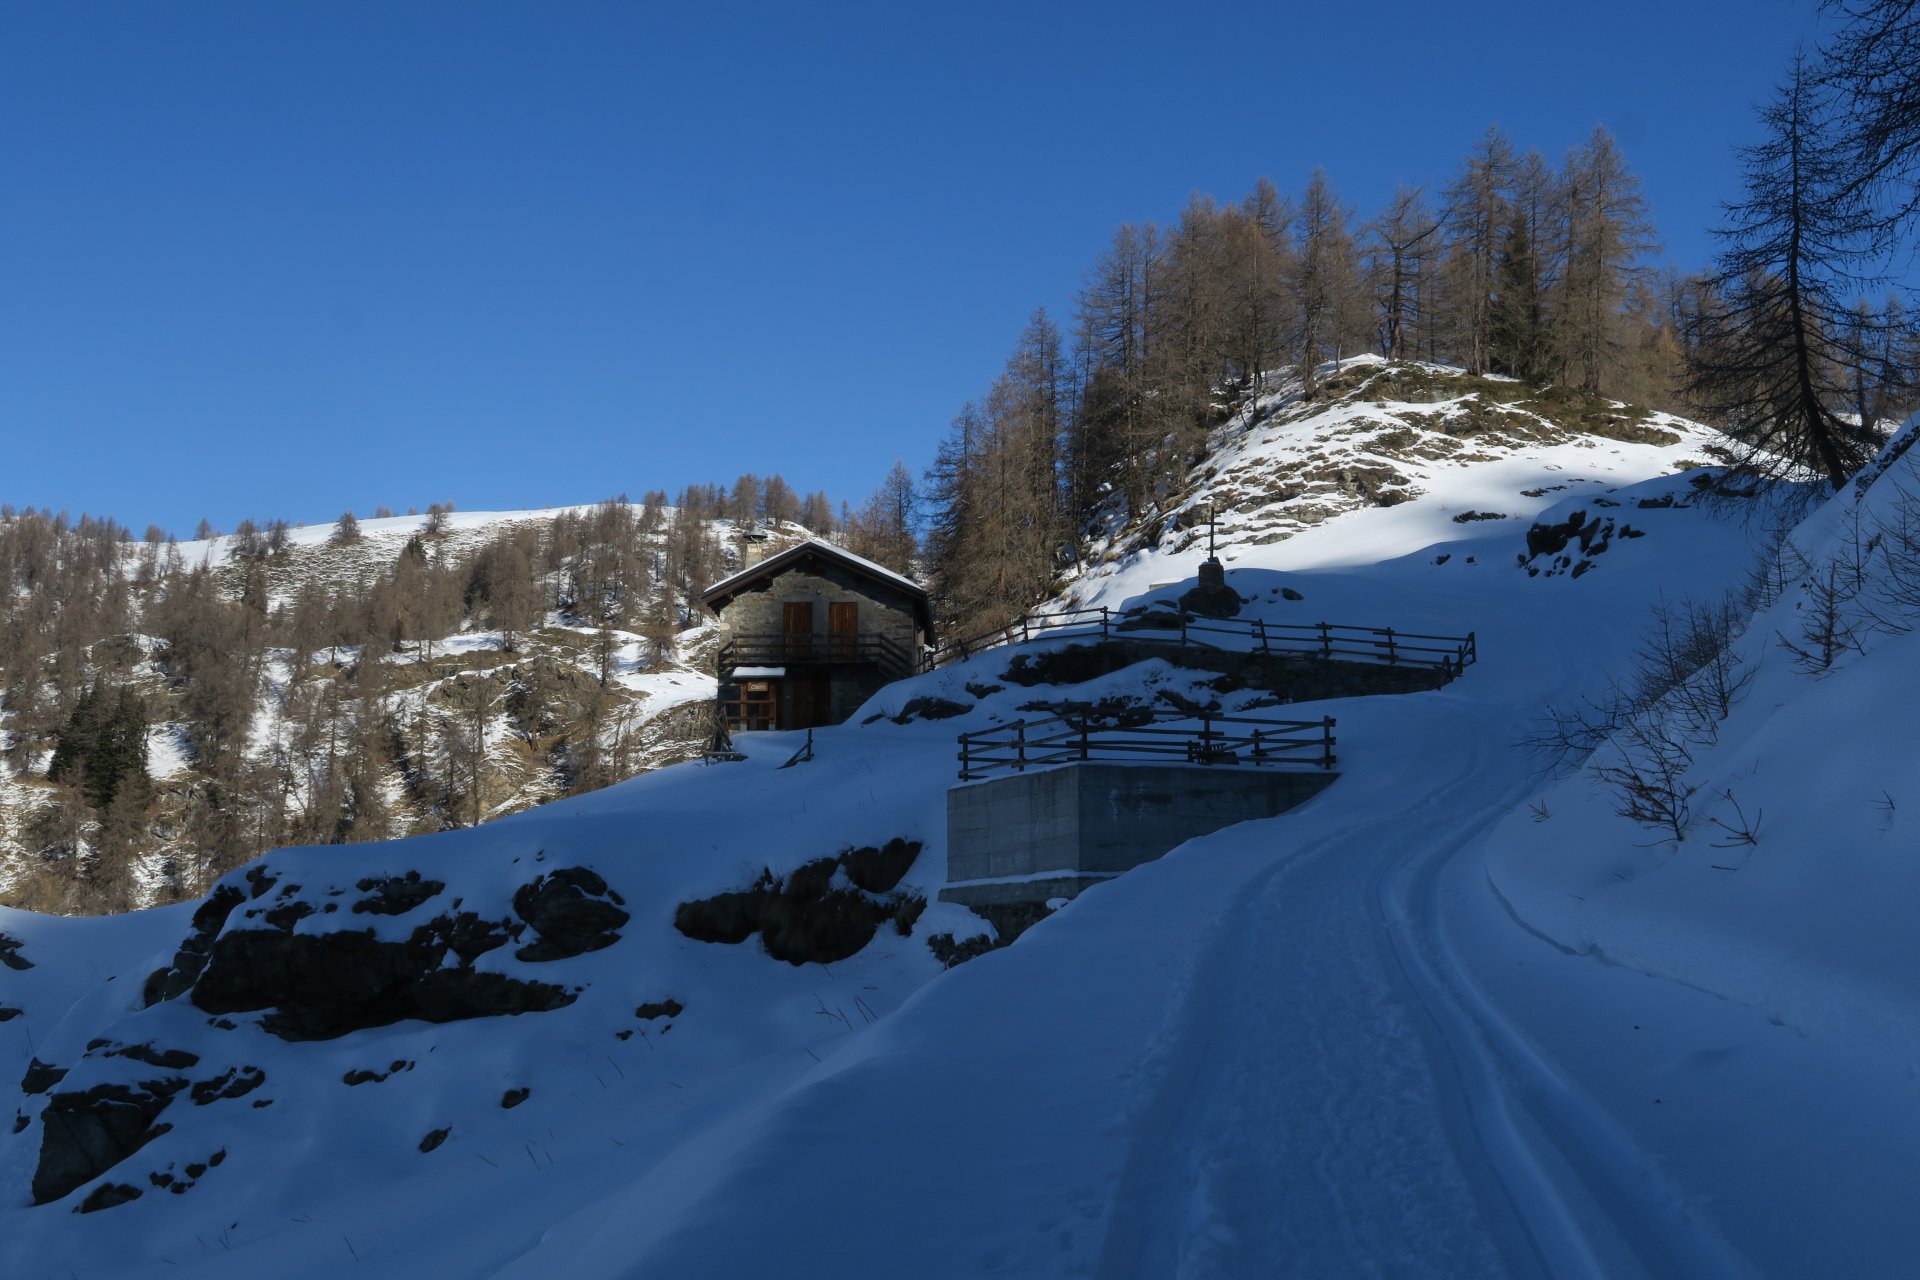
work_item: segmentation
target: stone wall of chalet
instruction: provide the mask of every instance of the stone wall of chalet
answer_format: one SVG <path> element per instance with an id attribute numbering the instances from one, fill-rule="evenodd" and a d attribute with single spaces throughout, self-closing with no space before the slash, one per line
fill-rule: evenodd
<path id="1" fill-rule="evenodd" d="M 783 605 L 804 600 L 813 603 L 814 633 L 823 638 L 828 634 L 829 603 L 855 601 L 859 606 L 859 632 L 886 635 L 911 661 L 920 642 L 911 603 L 902 596 L 832 565 L 816 561 L 809 569 L 792 569 L 731 599 L 718 614 L 721 627 L 735 635 L 758 634 L 774 635 L 784 632 Z"/>

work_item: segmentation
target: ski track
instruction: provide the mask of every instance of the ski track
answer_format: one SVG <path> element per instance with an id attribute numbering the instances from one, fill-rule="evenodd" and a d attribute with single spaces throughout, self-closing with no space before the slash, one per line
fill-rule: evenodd
<path id="1" fill-rule="evenodd" d="M 1463 1107 L 1442 1071 L 1435 1071 L 1426 1010 L 1403 974 L 1369 888 L 1383 866 L 1398 863 L 1406 836 L 1444 820 L 1474 789 L 1481 753 L 1462 751 L 1448 776 L 1417 805 L 1329 834 L 1248 883 L 1199 967 L 1178 1037 L 1185 1059 L 1172 1064 L 1120 1181 L 1098 1274 L 1111 1280 L 1134 1276 L 1214 1277 L 1262 1274 L 1475 1276 L 1538 1273 L 1533 1249 L 1484 1153 L 1457 1140 L 1453 1118 Z M 1283 989 L 1312 997 L 1276 1008 L 1260 994 Z"/>
<path id="2" fill-rule="evenodd" d="M 1169 1037 L 1174 1043 L 1157 1096 L 1142 1118 L 1107 1217 L 1112 1225 L 1095 1273 L 1105 1280 L 1175 1276 L 1190 1280 L 1258 1275 L 1347 1276 L 1742 1276 L 1751 1270 L 1687 1211 L 1618 1128 L 1567 1084 L 1468 980 L 1444 941 L 1435 886 L 1439 870 L 1483 835 L 1526 792 L 1527 780 L 1483 769 L 1498 745 L 1471 736 L 1467 724 L 1450 772 L 1405 809 L 1325 835 L 1252 880 L 1214 926 Z M 1308 1000 L 1283 1006 L 1264 997 L 1283 988 Z"/>

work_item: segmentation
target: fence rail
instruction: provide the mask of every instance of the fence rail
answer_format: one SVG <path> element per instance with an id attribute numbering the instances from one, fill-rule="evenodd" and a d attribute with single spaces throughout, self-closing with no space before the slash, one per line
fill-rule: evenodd
<path id="1" fill-rule="evenodd" d="M 1084 637 L 1102 639 L 1127 638 L 1223 648 L 1242 648 L 1239 644 L 1218 642 L 1210 637 L 1246 642 L 1245 650 L 1262 654 L 1289 653 L 1334 660 L 1439 668 L 1456 677 L 1477 660 L 1476 635 L 1448 636 L 1337 624 L 1278 624 L 1260 620 L 1180 619 L 1177 626 L 1146 624 L 1102 607 L 1039 615 L 1023 615 L 997 631 L 944 645 L 925 656 L 919 669 L 930 670 L 992 648 L 1039 639 Z"/>
<path id="2" fill-rule="evenodd" d="M 1330 770 L 1335 763 L 1334 718 L 1308 721 L 1154 711 L 1144 723 L 1107 726 L 1092 723 L 1087 716 L 1064 716 L 1022 721 L 959 735 L 959 777 L 967 781 L 1010 769 L 1016 771 L 1089 761 L 1172 761 L 1190 764 L 1316 767 Z"/>

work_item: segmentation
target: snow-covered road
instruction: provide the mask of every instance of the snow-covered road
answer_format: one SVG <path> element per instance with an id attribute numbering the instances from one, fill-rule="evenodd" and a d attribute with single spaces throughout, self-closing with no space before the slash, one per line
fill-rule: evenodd
<path id="1" fill-rule="evenodd" d="M 832 1274 L 1183 1276 L 1652 1274 L 1544 1169 L 1580 1168 L 1584 1188 L 1609 1155 L 1556 1146 L 1606 1132 L 1601 1122 L 1576 1116 L 1553 1134 L 1508 1108 L 1520 1070 L 1507 1033 L 1454 967 L 1433 903 L 1438 872 L 1524 794 L 1497 725 L 1460 694 L 1346 703 L 1343 737 L 1366 763 L 1321 799 L 1282 819 L 1218 832 L 1089 895 L 1016 947 L 957 970 L 784 1096 L 734 1126 L 738 1139 L 673 1156 L 575 1233 L 564 1223 L 524 1262 L 599 1275 L 749 1274 L 793 1264 L 793 1241 L 821 1241 L 823 1223 L 844 1222 L 827 1249 Z M 1682 1274 L 1717 1274 L 1717 1259 L 1677 1239 L 1660 1252 Z"/>
<path id="2" fill-rule="evenodd" d="M 1402 965 L 1406 920 L 1384 919 L 1381 886 L 1399 867 L 1456 846 L 1451 827 L 1478 797 L 1483 751 L 1467 750 L 1435 763 L 1430 793 L 1323 836 L 1251 880 L 1222 921 L 1182 1015 L 1181 1056 L 1134 1140 L 1100 1261 L 1101 1276 L 1241 1277 L 1283 1269 L 1299 1275 L 1526 1275 L 1539 1269 L 1533 1243 L 1473 1129 L 1469 1099 L 1459 1080 L 1428 990 L 1410 980 Z"/>

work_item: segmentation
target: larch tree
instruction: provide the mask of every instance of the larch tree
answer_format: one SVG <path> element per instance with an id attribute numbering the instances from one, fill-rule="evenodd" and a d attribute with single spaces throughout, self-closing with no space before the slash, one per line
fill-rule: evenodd
<path id="1" fill-rule="evenodd" d="M 1460 357 L 1469 373 L 1481 374 L 1490 368 L 1492 316 L 1496 269 L 1507 219 L 1508 198 L 1516 163 L 1510 141 L 1497 126 L 1489 128 L 1444 194 L 1449 237 L 1450 292 Z"/>
<path id="2" fill-rule="evenodd" d="M 1567 233 L 1557 330 L 1563 359 L 1562 378 L 1592 392 L 1601 392 L 1622 351 L 1621 312 L 1642 258 L 1656 247 L 1647 205 L 1639 180 L 1628 169 L 1610 133 L 1598 127 L 1588 141 L 1569 154 L 1564 173 Z"/>
<path id="3" fill-rule="evenodd" d="M 1827 47 L 1822 77 L 1840 108 L 1836 138 L 1841 151 L 1841 192 L 1861 203 L 1879 248 L 1888 248 L 1920 223 L 1920 69 L 1920 0 L 1826 0 L 1824 8 L 1845 21 Z"/>
<path id="4" fill-rule="evenodd" d="M 1153 316 L 1161 254 L 1160 236 L 1154 225 L 1125 224 L 1117 231 L 1107 252 L 1095 263 L 1077 297 L 1076 335 L 1089 369 L 1074 464 L 1085 476 L 1104 476 L 1113 472 L 1134 513 L 1145 509 L 1152 487 L 1150 472 L 1156 422 L 1150 405 Z"/>
<path id="5" fill-rule="evenodd" d="M 1427 322 L 1420 309 L 1422 286 L 1436 257 L 1443 223 L 1433 215 L 1421 187 L 1399 186 L 1387 207 L 1366 226 L 1368 273 L 1374 295 L 1380 350 L 1390 360 L 1400 360 L 1419 350 L 1417 344 L 1409 345 L 1409 333 Z"/>
<path id="6" fill-rule="evenodd" d="M 1804 57 L 1796 57 L 1788 79 L 1761 113 L 1765 140 L 1743 149 L 1745 198 L 1727 207 L 1728 223 L 1715 232 L 1724 243 L 1713 282 L 1718 301 L 1700 317 L 1702 331 L 1694 341 L 1687 390 L 1713 420 L 1742 444 L 1741 469 L 1770 478 L 1816 473 L 1837 489 L 1868 460 L 1875 443 L 1866 426 L 1845 416 L 1853 376 L 1866 355 L 1858 345 L 1849 307 L 1840 292 L 1861 260 L 1867 214 L 1858 198 L 1849 198 L 1846 164 L 1821 133 L 1830 106 Z"/>
<path id="7" fill-rule="evenodd" d="M 1365 325 L 1365 306 L 1350 220 L 1323 168 L 1316 168 L 1303 194 L 1296 216 L 1296 252 L 1292 261 L 1293 328 L 1299 375 L 1309 398 L 1317 391 L 1317 365 L 1355 348 L 1355 331 Z"/>
<path id="8" fill-rule="evenodd" d="M 1269 178 L 1261 178 L 1223 229 L 1224 266 L 1229 273 L 1227 305 L 1233 355 L 1245 386 L 1256 395 L 1276 362 L 1280 336 L 1285 270 L 1291 247 L 1292 206 Z"/>

